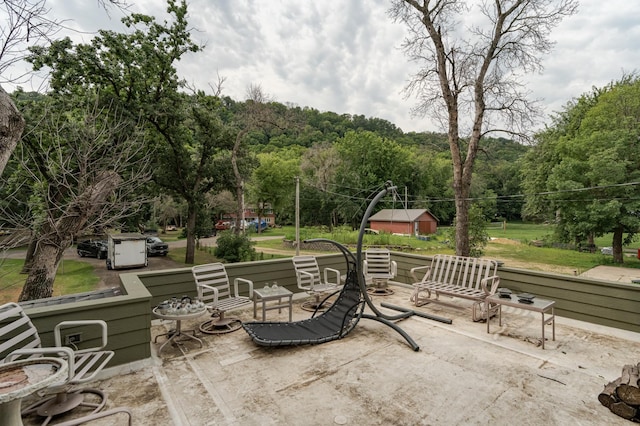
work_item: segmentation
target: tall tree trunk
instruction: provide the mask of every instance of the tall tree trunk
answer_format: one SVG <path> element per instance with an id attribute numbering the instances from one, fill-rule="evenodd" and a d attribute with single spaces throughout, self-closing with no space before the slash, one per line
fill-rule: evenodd
<path id="1" fill-rule="evenodd" d="M 53 293 L 53 285 L 59 264 L 66 248 L 70 246 L 72 236 L 77 234 L 85 225 L 87 221 L 100 207 L 118 185 L 121 179 L 116 172 L 104 172 L 101 176 L 97 177 L 95 183 L 78 196 L 75 202 L 69 205 L 60 218 L 55 221 L 52 217 L 45 223 L 38 237 L 31 268 L 18 301 L 26 301 L 46 297 L 50 297 Z"/>
<path id="2" fill-rule="evenodd" d="M 10 96 L 0 87 L 0 174 L 1 176 L 7 163 L 21 136 L 25 126 L 25 120 L 17 109 Z"/>
<path id="3" fill-rule="evenodd" d="M 37 239 L 36 235 L 32 234 L 27 250 L 23 267 L 20 273 L 23 274 L 29 274 L 33 260 L 34 255 L 37 244 Z"/>
<path id="4" fill-rule="evenodd" d="M 469 201 L 463 197 L 459 197 L 457 191 L 456 192 L 455 200 L 456 210 L 455 245 L 456 255 L 461 256 L 469 256 L 470 252 L 469 227 Z"/>
<path id="5" fill-rule="evenodd" d="M 193 200 L 189 200 L 187 204 L 188 208 L 186 226 L 187 233 L 185 263 L 188 264 L 195 264 L 195 231 L 197 215 L 197 206 Z"/>
<path id="6" fill-rule="evenodd" d="M 28 278 L 27 279 L 20 295 L 19 301 L 25 301 L 53 297 L 53 285 L 59 265 L 65 250 L 70 244 L 70 240 L 62 241 L 50 241 L 40 241 L 34 255 Z"/>
<path id="7" fill-rule="evenodd" d="M 612 247 L 613 255 L 613 263 L 623 264 L 623 227 L 619 224 L 615 229 L 613 235 Z"/>

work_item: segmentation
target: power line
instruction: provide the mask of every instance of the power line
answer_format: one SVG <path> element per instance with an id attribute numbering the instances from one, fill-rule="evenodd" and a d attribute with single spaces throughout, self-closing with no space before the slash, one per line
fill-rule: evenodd
<path id="1" fill-rule="evenodd" d="M 599 185 L 587 187 L 570 189 L 551 191 L 546 191 L 529 194 L 497 195 L 490 197 L 472 197 L 465 199 L 468 201 L 481 201 L 496 200 L 501 202 L 535 196 L 542 196 L 571 193 L 576 193 L 594 190 L 599 190 L 635 186 L 640 185 L 640 181 L 606 185 Z M 338 189 L 345 189 L 357 192 L 355 195 L 351 195 L 338 192 L 330 191 L 309 183 L 305 183 L 305 185 L 330 195 L 349 199 L 353 201 L 360 202 L 368 200 L 368 197 L 363 198 L 356 195 L 363 193 L 371 194 L 376 188 L 365 189 L 334 184 L 327 184 Z M 456 198 L 414 198 L 414 199 L 407 204 L 454 202 Z M 604 201 L 619 200 L 634 201 L 640 199 L 632 197 L 610 197 L 606 198 L 594 198 L 590 201 Z M 574 200 L 553 200 L 559 202 L 584 202 L 584 199 L 576 199 Z"/>

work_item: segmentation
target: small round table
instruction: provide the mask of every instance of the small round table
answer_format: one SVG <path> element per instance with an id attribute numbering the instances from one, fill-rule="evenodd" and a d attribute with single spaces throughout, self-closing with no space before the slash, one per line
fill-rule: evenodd
<path id="1" fill-rule="evenodd" d="M 0 364 L 0 417 L 3 425 L 14 426 L 22 426 L 21 409 L 21 402 L 23 398 L 60 380 L 62 376 L 68 374 L 68 365 L 66 361 L 60 358 L 41 357 Z"/>
<path id="2" fill-rule="evenodd" d="M 206 307 L 205 307 L 200 310 L 183 314 L 160 314 L 158 307 L 155 307 L 152 311 L 155 316 L 161 319 L 170 320 L 174 320 L 176 323 L 176 329 L 169 332 L 161 334 L 155 337 L 154 342 L 157 342 L 158 337 L 167 336 L 168 338 L 160 347 L 158 350 L 159 355 L 168 343 L 173 342 L 177 344 L 183 341 L 187 338 L 199 342 L 201 349 L 203 345 L 203 341 L 195 336 L 195 330 L 192 330 L 193 335 L 183 332 L 181 326 L 181 321 L 184 320 L 197 318 L 207 312 Z M 181 341 L 177 339 L 181 337 Z"/>

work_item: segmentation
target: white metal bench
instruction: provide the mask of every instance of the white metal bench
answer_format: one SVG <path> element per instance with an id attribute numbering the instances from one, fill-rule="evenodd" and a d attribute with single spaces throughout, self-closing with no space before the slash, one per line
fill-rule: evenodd
<path id="1" fill-rule="evenodd" d="M 411 274 L 414 279 L 414 289 L 411 300 L 417 307 L 432 302 L 456 306 L 438 299 L 440 295 L 463 298 L 473 301 L 472 312 L 472 321 L 478 321 L 486 319 L 486 314 L 484 310 L 484 300 L 487 296 L 495 294 L 500 282 L 500 278 L 497 274 L 498 263 L 494 260 L 448 255 L 434 255 L 430 265 L 411 268 Z"/>

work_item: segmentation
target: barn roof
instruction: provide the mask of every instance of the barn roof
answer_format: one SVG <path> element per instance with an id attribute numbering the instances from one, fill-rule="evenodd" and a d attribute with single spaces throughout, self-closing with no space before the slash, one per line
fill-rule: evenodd
<path id="1" fill-rule="evenodd" d="M 370 221 L 399 222 L 412 222 L 416 221 L 419 217 L 425 213 L 428 213 L 426 209 L 383 209 L 369 218 Z"/>

